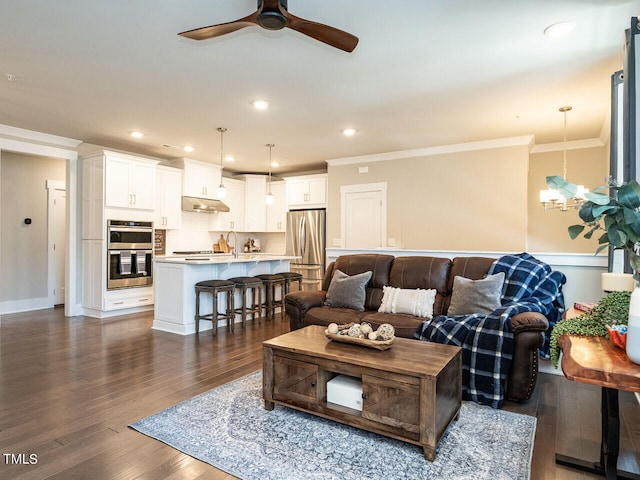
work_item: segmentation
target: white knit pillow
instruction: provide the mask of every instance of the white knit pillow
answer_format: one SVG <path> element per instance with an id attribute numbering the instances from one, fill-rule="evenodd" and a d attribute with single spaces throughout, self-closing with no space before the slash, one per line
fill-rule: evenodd
<path id="1" fill-rule="evenodd" d="M 436 293 L 436 289 L 404 289 L 387 286 L 383 286 L 383 296 L 380 307 L 378 311 L 384 313 L 405 313 L 424 318 L 431 318 L 433 314 L 433 306 L 435 301 Z"/>

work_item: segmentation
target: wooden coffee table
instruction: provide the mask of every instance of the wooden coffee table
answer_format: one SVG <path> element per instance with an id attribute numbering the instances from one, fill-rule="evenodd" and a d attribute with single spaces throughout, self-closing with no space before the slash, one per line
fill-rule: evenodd
<path id="1" fill-rule="evenodd" d="M 425 458 L 433 462 L 437 444 L 451 422 L 457 418 L 461 405 L 461 348 L 398 337 L 390 349 L 381 351 L 361 346 L 331 341 L 324 336 L 325 327 L 309 326 L 263 342 L 263 393 L 266 409 L 271 411 L 276 403 L 417 445 L 422 446 Z M 327 382 L 339 374 L 360 378 L 362 382 L 362 411 L 327 402 Z"/>

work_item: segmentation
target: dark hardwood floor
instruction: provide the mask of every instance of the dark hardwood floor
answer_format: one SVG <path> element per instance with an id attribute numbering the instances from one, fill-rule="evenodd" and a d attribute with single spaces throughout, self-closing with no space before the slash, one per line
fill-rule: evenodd
<path id="1" fill-rule="evenodd" d="M 84 317 L 64 318 L 62 308 L 2 316 L 0 331 L 0 479 L 228 479 L 233 477 L 126 427 L 132 422 L 260 368 L 262 341 L 288 331 L 287 320 L 237 327 L 233 334 L 221 329 L 215 338 L 210 331 L 187 337 L 151 330 L 152 313 L 100 320 Z M 505 409 L 538 417 L 531 478 L 535 480 L 601 478 L 554 465 L 554 452 L 596 459 L 599 451 L 600 417 L 599 413 L 600 393 L 598 388 L 575 383 L 556 375 L 541 374 L 536 392 L 530 401 L 520 404 L 507 402 Z M 635 472 L 640 472 L 640 409 L 633 394 L 620 392 L 622 452 L 620 466 Z"/>

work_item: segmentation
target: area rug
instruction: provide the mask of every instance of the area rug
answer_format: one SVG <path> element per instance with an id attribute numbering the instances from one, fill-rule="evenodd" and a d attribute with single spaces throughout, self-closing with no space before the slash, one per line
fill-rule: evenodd
<path id="1" fill-rule="evenodd" d="M 439 443 L 435 462 L 424 460 L 422 448 L 278 405 L 271 412 L 263 408 L 261 371 L 258 371 L 207 392 L 134 423 L 130 427 L 243 480 L 303 480 L 423 479 L 490 480 L 529 479 L 536 422 L 534 417 L 494 409 L 464 401 L 458 420 L 451 425 Z"/>

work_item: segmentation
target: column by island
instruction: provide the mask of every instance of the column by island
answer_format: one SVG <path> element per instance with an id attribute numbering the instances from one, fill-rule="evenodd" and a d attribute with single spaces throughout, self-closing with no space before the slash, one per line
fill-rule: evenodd
<path id="1" fill-rule="evenodd" d="M 205 255 L 194 257 L 156 257 L 154 261 L 154 277 L 155 299 L 153 329 L 184 335 L 195 334 L 195 284 L 200 281 L 216 279 L 227 279 L 238 276 L 252 276 L 260 274 L 285 272 L 289 270 L 289 262 L 297 257 L 283 255 L 261 254 L 241 254 L 237 258 L 229 255 Z M 211 312 L 212 305 L 210 296 L 201 296 L 201 312 Z M 201 322 L 200 331 L 212 329 L 212 322 Z M 240 298 L 236 295 L 236 305 L 240 305 Z M 240 320 L 238 315 L 236 322 Z"/>

